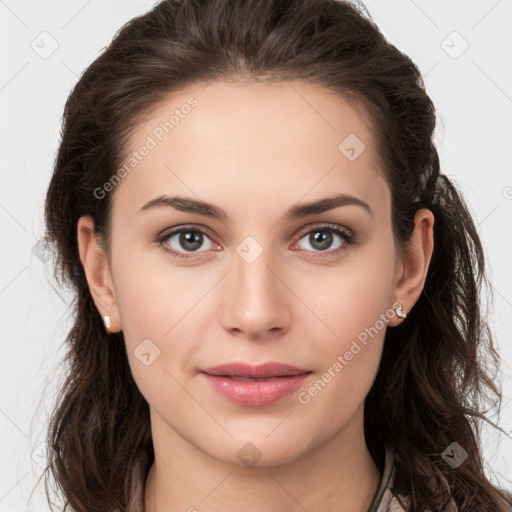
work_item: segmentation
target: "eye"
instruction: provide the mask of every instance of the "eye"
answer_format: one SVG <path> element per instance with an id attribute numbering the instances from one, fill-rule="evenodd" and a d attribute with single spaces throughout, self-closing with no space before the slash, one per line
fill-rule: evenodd
<path id="1" fill-rule="evenodd" d="M 216 243 L 215 245 L 208 236 L 205 230 L 197 227 L 183 227 L 172 231 L 158 237 L 156 241 L 161 244 L 164 250 L 179 258 L 185 258 L 192 257 L 186 254 L 188 252 L 192 253 L 203 252 L 198 250 L 200 248 L 204 245 L 205 239 L 210 241 L 212 245 L 211 247 L 207 247 L 206 250 L 216 247 Z"/>
<path id="2" fill-rule="evenodd" d="M 216 250 L 219 246 L 213 242 L 203 228 L 196 226 L 184 226 L 166 233 L 158 237 L 155 241 L 161 245 L 164 251 L 170 253 L 175 257 L 184 259 L 194 257 L 194 253 L 206 252 L 210 249 Z M 305 248 L 305 250 L 318 253 L 316 257 L 328 257 L 348 249 L 349 245 L 355 242 L 354 235 L 346 230 L 336 225 L 329 224 L 325 224 L 313 228 L 307 227 L 301 230 L 299 234 L 300 238 L 299 242 L 304 238 L 311 248 Z M 334 249 L 330 249 L 337 237 L 341 242 Z M 210 241 L 210 247 L 207 246 L 204 250 L 198 250 L 205 245 L 205 240 Z M 304 247 L 298 247 L 304 249 Z"/>
<path id="3" fill-rule="evenodd" d="M 336 254 L 347 249 L 350 244 L 354 243 L 354 238 L 351 233 L 336 225 L 327 224 L 318 226 L 312 229 L 310 227 L 300 231 L 299 235 L 301 238 L 299 242 L 304 239 L 311 248 L 305 247 L 306 250 L 324 254 L 320 254 L 321 257 Z M 334 249 L 331 248 L 336 238 L 341 240 Z M 301 236 L 305 234 L 306 236 Z"/>

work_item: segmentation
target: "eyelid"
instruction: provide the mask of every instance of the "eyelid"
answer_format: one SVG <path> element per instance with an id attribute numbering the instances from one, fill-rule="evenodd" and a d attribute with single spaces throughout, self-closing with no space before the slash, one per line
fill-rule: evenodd
<path id="1" fill-rule="evenodd" d="M 213 231 L 206 227 L 200 224 L 182 224 L 184 225 L 179 225 L 169 228 L 171 227 L 166 228 L 160 232 L 155 236 L 155 241 L 164 240 L 172 236 L 182 232 L 192 231 L 196 231 L 203 234 L 219 246 L 215 239 L 223 240 L 216 235 Z"/>
<path id="2" fill-rule="evenodd" d="M 337 232 L 335 231 L 340 231 L 348 237 L 353 237 L 354 233 L 349 229 L 339 225 L 326 222 L 316 222 L 318 223 L 309 224 L 305 226 L 298 231 L 296 236 L 301 237 L 305 234 L 316 229 L 320 231 L 322 229 L 327 231 L 331 230 Z"/>

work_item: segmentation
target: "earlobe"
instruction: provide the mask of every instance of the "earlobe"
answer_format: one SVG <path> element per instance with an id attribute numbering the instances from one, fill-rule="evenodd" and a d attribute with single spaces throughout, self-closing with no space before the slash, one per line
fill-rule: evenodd
<path id="1" fill-rule="evenodd" d="M 423 208 L 416 212 L 414 219 L 414 230 L 410 238 L 404 251 L 404 255 L 399 264 L 401 270 L 396 282 L 394 296 L 397 301 L 392 305 L 397 317 L 390 322 L 390 326 L 397 325 L 404 320 L 420 296 L 423 289 L 434 248 L 433 233 L 433 227 L 435 219 L 433 214 L 429 209 Z M 405 313 L 405 316 L 400 316 L 400 312 Z M 401 306 L 400 310 L 397 306 Z"/>
<path id="2" fill-rule="evenodd" d="M 77 235 L 80 260 L 84 269 L 90 292 L 98 311 L 102 318 L 108 333 L 119 332 L 122 328 L 119 316 L 113 282 L 107 258 L 103 248 L 94 229 L 94 220 L 89 216 L 84 216 L 79 219 L 77 226 Z M 106 316 L 110 317 L 108 321 L 104 320 Z"/>

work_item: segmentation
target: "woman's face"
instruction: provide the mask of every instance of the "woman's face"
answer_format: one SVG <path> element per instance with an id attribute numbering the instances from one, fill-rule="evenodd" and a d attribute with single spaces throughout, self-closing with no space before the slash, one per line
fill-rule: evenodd
<path id="1" fill-rule="evenodd" d="M 379 171 L 374 137 L 366 120 L 338 95 L 300 83 L 250 84 L 215 82 L 187 88 L 163 103 L 136 127 L 127 152 L 126 166 L 113 190 L 111 259 L 112 299 L 94 296 L 101 314 L 111 314 L 114 330 L 123 329 L 131 369 L 137 385 L 150 405 L 154 440 L 161 445 L 181 443 L 224 462 L 246 465 L 249 458 L 264 466 L 294 460 L 340 434 L 359 441 L 362 432 L 363 404 L 378 369 L 386 327 L 400 323 L 392 308 L 399 300 L 407 313 L 414 302 L 399 286 L 404 269 L 392 239 L 390 191 Z M 207 377 L 204 370 L 228 363 L 262 364 L 273 361 L 309 371 L 302 377 L 275 377 L 265 384 L 226 377 Z M 345 201 L 324 201 L 344 194 Z"/>

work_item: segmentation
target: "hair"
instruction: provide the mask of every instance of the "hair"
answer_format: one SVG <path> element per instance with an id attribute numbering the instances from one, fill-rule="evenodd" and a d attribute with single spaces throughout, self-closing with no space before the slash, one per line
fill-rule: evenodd
<path id="1" fill-rule="evenodd" d="M 92 216 L 97 234 L 109 254 L 111 193 L 100 199 L 93 192 L 112 178 L 124 160 L 131 134 L 140 120 L 176 91 L 215 80 L 282 82 L 294 79 L 333 91 L 365 113 L 373 128 L 380 168 L 391 191 L 393 237 L 398 251 L 404 252 L 414 227 L 414 213 L 424 207 L 434 212 L 434 249 L 423 290 L 405 322 L 386 331 L 380 367 L 365 402 L 364 435 L 373 458 L 380 459 L 383 445 L 392 447 L 411 475 L 411 511 L 443 510 L 451 496 L 461 511 L 503 511 L 512 494 L 492 484 L 485 474 L 480 444 L 480 420 L 488 421 L 485 406 L 501 408 L 502 395 L 494 381 L 500 362 L 481 301 L 484 290 L 492 301 L 482 245 L 468 206 L 456 184 L 440 171 L 439 155 L 432 139 L 436 124 L 435 107 L 425 90 L 420 71 L 410 58 L 390 43 L 359 4 L 333 0 L 163 0 L 145 14 L 129 21 L 80 77 L 65 103 L 60 144 L 45 201 L 46 240 L 55 248 L 54 275 L 61 284 L 69 284 L 73 292 L 74 323 L 66 339 L 65 381 L 53 407 L 46 441 L 54 456 L 44 471 L 47 501 L 51 476 L 69 509 L 77 512 L 110 511 L 141 512 L 145 481 L 154 458 L 148 405 L 131 375 L 122 332 L 107 335 L 91 295 L 77 248 L 77 224 L 80 216 Z M 470 454 L 465 462 L 453 470 L 440 455 L 455 440 Z M 419 467 L 440 471 L 450 486 L 448 490 L 434 477 L 425 482 Z"/>

